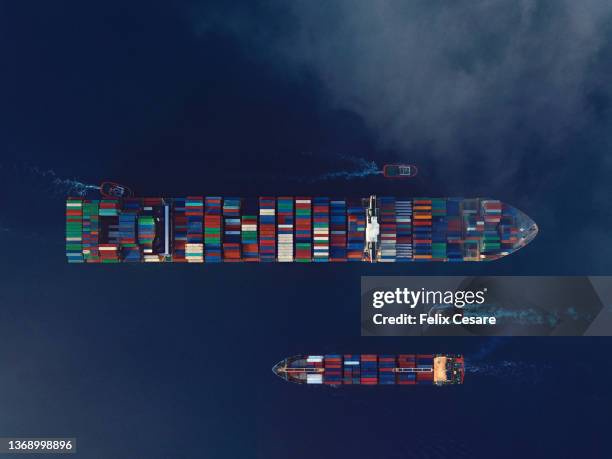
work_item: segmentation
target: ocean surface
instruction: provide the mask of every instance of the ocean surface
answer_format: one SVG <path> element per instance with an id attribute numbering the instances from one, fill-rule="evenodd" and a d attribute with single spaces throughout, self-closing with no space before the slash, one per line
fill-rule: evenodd
<path id="1" fill-rule="evenodd" d="M 360 338 L 359 300 L 361 275 L 612 275 L 610 240 L 609 88 L 599 81 L 611 65 L 603 58 L 589 62 L 589 86 L 571 115 L 581 119 L 580 130 L 564 125 L 562 141 L 546 142 L 534 135 L 503 133 L 494 151 L 482 136 L 482 118 L 467 124 L 474 134 L 447 150 L 420 140 L 411 145 L 386 139 L 383 128 L 354 107 L 335 98 L 324 77 L 306 64 L 282 63 L 260 42 L 288 33 L 295 15 L 266 15 L 267 7 L 242 6 L 249 14 L 197 2 L 106 4 L 22 2 L 2 7 L 1 29 L 8 71 L 2 73 L 0 189 L 0 239 L 3 249 L 0 275 L 0 436 L 78 437 L 78 458 L 300 458 L 607 457 L 612 369 L 609 338 Z M 66 195 L 96 196 L 95 185 L 107 178 L 125 184 L 142 196 L 218 195 L 223 196 L 300 195 L 492 196 L 525 211 L 539 225 L 540 233 L 529 247 L 493 263 L 388 265 L 344 264 L 115 265 L 67 265 L 64 253 L 64 208 Z M 271 366 L 284 357 L 304 353 L 413 353 L 465 353 L 468 370 L 463 387 L 312 388 L 289 384 L 271 374 Z M 407 181 L 388 181 L 375 172 L 388 161 L 418 164 L 419 176 Z M 200 16 L 234 18 L 231 28 L 197 26 Z M 543 111 L 542 132 L 550 133 L 549 112 Z M 234 29 L 252 32 L 252 44 Z"/>

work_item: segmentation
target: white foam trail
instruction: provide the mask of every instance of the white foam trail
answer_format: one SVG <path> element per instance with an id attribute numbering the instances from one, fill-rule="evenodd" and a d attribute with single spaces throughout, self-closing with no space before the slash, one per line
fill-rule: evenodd
<path id="1" fill-rule="evenodd" d="M 506 337 L 492 337 L 487 339 L 479 351 L 471 355 L 466 356 L 466 362 L 465 367 L 466 373 L 508 380 L 515 382 L 530 383 L 535 384 L 542 381 L 551 368 L 550 364 L 508 360 L 496 360 L 494 355 L 499 348 L 510 340 Z"/>
<path id="2" fill-rule="evenodd" d="M 56 192 L 67 195 L 80 196 L 84 196 L 91 191 L 97 191 L 101 188 L 97 185 L 87 184 L 75 179 L 70 179 L 58 177 L 56 173 L 52 169 L 42 170 L 36 166 L 30 166 L 26 169 L 32 173 L 50 180 L 50 183 L 54 188 Z"/>
<path id="3" fill-rule="evenodd" d="M 370 176 L 379 175 L 383 173 L 378 166 L 375 161 L 369 161 L 363 158 L 343 155 L 339 155 L 340 159 L 351 163 L 355 166 L 355 170 L 346 170 L 334 171 L 322 174 L 312 181 L 319 181 L 337 179 L 349 180 L 363 178 Z"/>
<path id="4" fill-rule="evenodd" d="M 466 373 L 477 375 L 499 378 L 509 380 L 513 382 L 530 383 L 536 384 L 545 379 L 546 373 L 552 369 L 551 365 L 543 363 L 535 363 L 505 360 L 494 362 L 486 362 L 466 363 L 465 367 Z"/>

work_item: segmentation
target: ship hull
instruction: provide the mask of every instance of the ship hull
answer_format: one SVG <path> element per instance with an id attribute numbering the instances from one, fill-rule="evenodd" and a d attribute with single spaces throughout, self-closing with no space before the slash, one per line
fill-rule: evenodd
<path id="1" fill-rule="evenodd" d="M 464 359 L 462 355 L 444 354 L 329 354 L 325 355 L 300 355 L 284 359 L 273 367 L 273 373 L 287 381 L 299 384 L 336 386 L 351 385 L 373 386 L 380 385 L 438 385 L 436 386 L 462 384 L 464 379 Z"/>
<path id="2" fill-rule="evenodd" d="M 414 262 L 433 261 L 446 262 L 491 261 L 510 254 L 527 245 L 537 235 L 537 225 L 518 209 L 494 199 L 376 197 L 353 199 L 318 197 L 264 197 L 252 199 L 192 196 L 184 198 L 136 198 L 92 200 L 68 198 L 66 210 L 66 252 L 69 263 L 161 262 L 209 263 L 230 262 Z"/>

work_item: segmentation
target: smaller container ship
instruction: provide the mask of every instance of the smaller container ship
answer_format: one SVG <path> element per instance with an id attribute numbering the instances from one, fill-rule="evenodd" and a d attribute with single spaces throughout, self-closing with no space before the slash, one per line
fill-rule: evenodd
<path id="1" fill-rule="evenodd" d="M 326 355 L 301 355 L 285 358 L 272 368 L 273 373 L 287 381 L 302 384 L 329 385 L 333 386 L 350 385 L 454 385 L 463 383 L 465 373 L 463 356 L 452 354 L 399 354 L 395 355 L 361 354 L 330 354 Z"/>

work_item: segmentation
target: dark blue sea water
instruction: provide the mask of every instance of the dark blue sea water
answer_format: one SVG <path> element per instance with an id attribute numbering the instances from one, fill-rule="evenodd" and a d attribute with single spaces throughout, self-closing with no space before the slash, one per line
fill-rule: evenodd
<path id="1" fill-rule="evenodd" d="M 142 2 L 91 4 L 80 2 L 22 2 L 0 5 L 0 45 L 6 69 L 1 74 L 0 181 L 0 436 L 77 436 L 80 458 L 287 458 L 606 457 L 612 364 L 608 338 L 360 338 L 359 291 L 361 275 L 561 275 L 610 274 L 610 113 L 608 9 L 587 2 L 581 28 L 574 23 L 572 8 L 544 1 L 502 20 L 488 8 L 474 27 L 482 40 L 451 45 L 432 31 L 422 45 L 447 65 L 434 65 L 414 46 L 405 50 L 416 66 L 407 68 L 375 47 L 380 34 L 369 35 L 365 2 L 349 10 L 343 1 L 320 8 L 267 3 L 228 6 L 198 2 Z M 493 196 L 524 210 L 541 227 L 537 240 L 519 252 L 492 264 L 345 265 L 69 266 L 64 257 L 64 197 L 87 191 L 105 178 L 128 184 L 142 196 L 202 194 L 227 196 L 292 195 L 369 195 Z M 446 388 L 311 388 L 288 384 L 271 374 L 271 366 L 286 355 L 329 352 L 347 353 L 464 352 L 469 369 L 463 386 Z M 384 181 L 372 168 L 395 160 L 419 165 L 419 176 L 408 182 Z M 462 27 L 462 9 L 412 5 L 411 15 L 428 24 L 436 18 Z M 408 18 L 404 28 L 389 18 L 390 49 L 406 49 L 404 30 L 427 28 Z M 581 47 L 548 40 L 564 25 Z M 549 53 L 525 50 L 533 38 Z M 431 90 L 431 107 L 421 90 Z M 487 28 L 487 17 L 500 26 Z M 321 34 L 330 47 L 317 44 Z"/>

